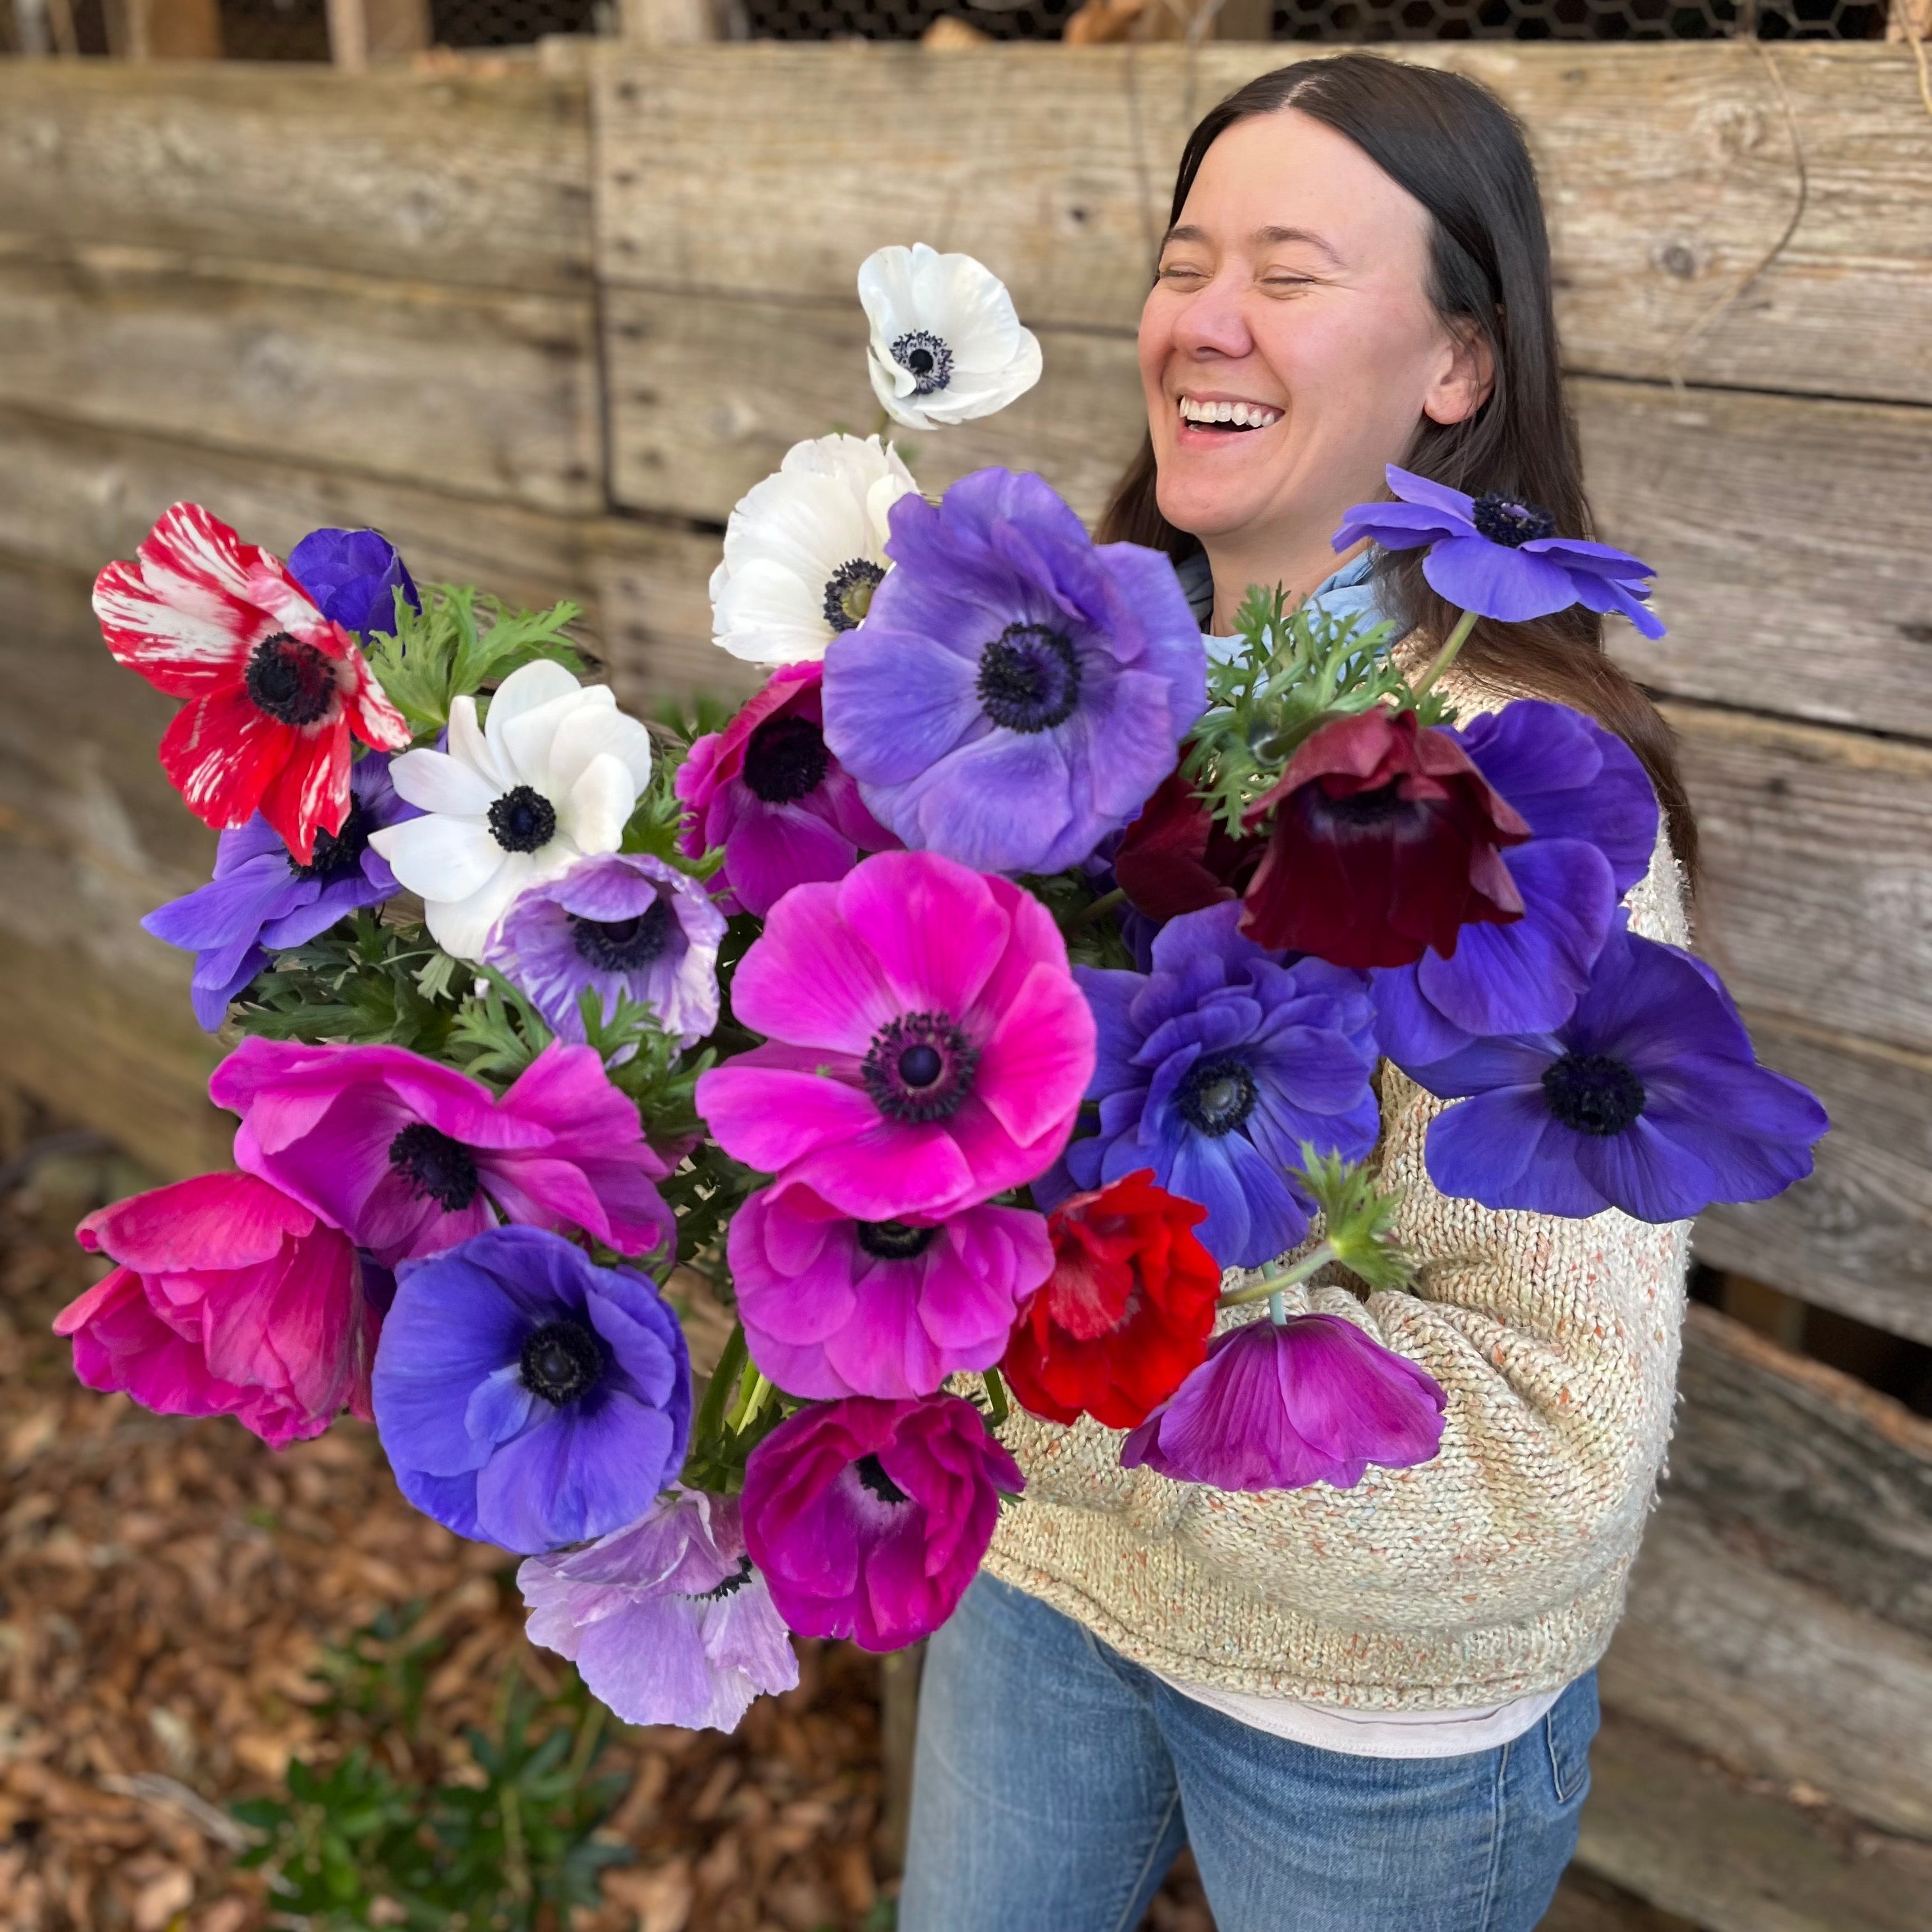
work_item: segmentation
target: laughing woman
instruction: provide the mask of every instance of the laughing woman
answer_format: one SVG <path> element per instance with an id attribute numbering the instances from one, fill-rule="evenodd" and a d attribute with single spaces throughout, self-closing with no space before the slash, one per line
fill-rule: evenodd
<path id="1" fill-rule="evenodd" d="M 1118 1436 L 1018 1420 L 1007 1436 L 1029 1474 L 1027 1504 L 1005 1516 L 986 1569 L 929 1651 L 921 1718 L 904 1932 L 1129 1932 L 1183 1844 L 1192 1846 L 1220 1932 L 1530 1932 L 1574 1849 L 1598 1712 L 1594 1672 L 1618 1616 L 1670 1428 L 1685 1265 L 1685 1228 L 1492 1211 L 1436 1193 L 1423 1169 L 1423 1133 L 1439 1106 L 1384 1063 L 1379 1168 L 1405 1195 L 1401 1232 L 1422 1263 L 1417 1290 L 1367 1297 L 1372 1332 L 1448 1392 L 1441 1454 L 1412 1469 L 1370 1468 L 1357 1487 L 1230 1495 L 1120 1467 Z M 1371 609 L 1399 620 L 1418 664 L 1447 621 L 1412 553 L 1335 561 L 1328 541 L 1348 506 L 1378 495 L 1390 462 L 1461 490 L 1546 508 L 1562 532 L 1588 533 L 1574 434 L 1562 395 L 1544 219 L 1521 132 L 1493 96 L 1463 77 L 1353 55 L 1290 66 L 1253 81 L 1208 114 L 1187 145 L 1138 344 L 1150 434 L 1111 507 L 1102 536 L 1160 547 L 1175 560 L 1210 638 L 1226 635 L 1247 586 L 1278 582 L 1340 615 Z M 1669 834 L 1628 901 L 1634 930 L 1681 944 L 1694 834 L 1661 719 L 1601 652 L 1600 620 L 1579 606 L 1535 623 L 1479 626 L 1442 688 L 1466 718 L 1520 695 L 1555 699 L 1593 714 L 1641 758 L 1664 805 Z M 1300 1290 L 1298 1309 L 1364 1310 L 1346 1281 Z"/>

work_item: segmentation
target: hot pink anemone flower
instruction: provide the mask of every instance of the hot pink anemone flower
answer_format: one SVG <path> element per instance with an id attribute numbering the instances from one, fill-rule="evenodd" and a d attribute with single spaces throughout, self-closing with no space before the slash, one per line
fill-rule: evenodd
<path id="1" fill-rule="evenodd" d="M 808 1188 L 832 1208 L 864 1221 L 942 1218 L 1043 1173 L 1067 1141 L 1095 1060 L 1095 1022 L 1071 976 L 1061 936 L 1043 906 L 1018 886 L 931 853 L 898 852 L 871 856 L 836 884 L 799 886 L 779 901 L 736 970 L 731 993 L 735 1018 L 768 1042 L 700 1077 L 696 1102 L 718 1142 L 736 1160 Z"/>
<path id="2" fill-rule="evenodd" d="M 157 1413 L 196 1416 L 230 1414 L 276 1448 L 322 1433 L 343 1408 L 370 1420 L 370 1371 L 378 1322 L 348 1238 L 267 1183 L 248 1174 L 217 1172 L 124 1199 L 86 1217 L 76 1232 L 83 1249 L 106 1254 L 119 1265 L 60 1312 L 54 1331 L 73 1337 L 76 1374 L 90 1388 L 122 1391 Z"/>
<path id="3" fill-rule="evenodd" d="M 952 1372 L 984 1370 L 1000 1360 L 1020 1301 L 1052 1274 L 1054 1258 L 1045 1216 L 1025 1210 L 980 1204 L 928 1225 L 856 1220 L 796 1186 L 767 1189 L 750 1196 L 731 1221 L 728 1244 L 730 1269 L 749 1351 L 756 1366 L 789 1394 L 821 1400 L 856 1395 L 899 1400 L 933 1393 Z"/>
<path id="4" fill-rule="evenodd" d="M 340 831 L 350 810 L 350 735 L 385 752 L 406 747 L 412 735 L 346 632 L 324 616 L 282 562 L 194 503 L 178 502 L 166 511 L 138 548 L 136 563 L 112 562 L 97 579 L 93 604 L 112 656 L 166 694 L 188 700 L 169 725 L 159 748 L 161 764 L 191 810 L 217 830 L 244 826 L 258 809 L 298 862 L 310 862 L 317 833 Z"/>
<path id="5" fill-rule="evenodd" d="M 507 1220 L 560 1232 L 580 1228 L 625 1255 L 643 1254 L 675 1238 L 673 1217 L 654 1186 L 670 1166 L 643 1139 L 637 1108 L 610 1083 L 593 1049 L 554 1041 L 500 1098 L 480 1081 L 396 1046 L 285 1043 L 250 1037 L 217 1069 L 208 1089 L 215 1103 L 242 1114 L 236 1160 L 344 1229 L 386 1265 L 440 1251 Z"/>
<path id="6" fill-rule="evenodd" d="M 822 734 L 821 663 L 810 662 L 780 667 L 722 731 L 698 738 L 676 776 L 676 794 L 688 806 L 682 848 L 692 857 L 722 846 L 725 862 L 712 881 L 713 896 L 727 912 L 743 910 L 762 916 L 785 892 L 802 882 L 836 880 L 852 868 L 860 852 L 893 849 L 901 842 L 875 820 L 860 799 L 856 783 L 828 751 Z"/>

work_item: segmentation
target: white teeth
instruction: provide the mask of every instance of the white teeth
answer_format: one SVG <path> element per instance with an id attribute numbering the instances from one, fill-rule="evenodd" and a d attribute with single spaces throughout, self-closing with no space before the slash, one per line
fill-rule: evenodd
<path id="1" fill-rule="evenodd" d="M 1183 420 L 1200 424 L 1226 423 L 1244 428 L 1265 428 L 1280 421 L 1282 412 L 1263 405 L 1242 402 L 1208 401 L 1184 397 L 1179 399 L 1178 410 Z"/>
<path id="2" fill-rule="evenodd" d="M 1233 407 L 1233 420 L 1238 427 L 1248 427 L 1258 418 L 1259 410 L 1251 412 L 1248 405 L 1238 403 Z"/>

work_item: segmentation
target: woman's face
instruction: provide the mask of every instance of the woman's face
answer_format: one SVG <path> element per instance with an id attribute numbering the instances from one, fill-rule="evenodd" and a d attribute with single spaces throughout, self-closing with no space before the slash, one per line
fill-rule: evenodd
<path id="1" fill-rule="evenodd" d="M 1209 148 L 1177 224 L 1167 238 L 1139 328 L 1139 356 L 1158 470 L 1158 506 L 1169 523 L 1208 542 L 1305 546 L 1318 528 L 1324 536 L 1349 505 L 1384 494 L 1383 466 L 1402 459 L 1424 416 L 1454 422 L 1474 412 L 1486 392 L 1487 358 L 1458 343 L 1428 300 L 1430 220 L 1424 209 L 1350 140 L 1294 108 L 1236 123 Z"/>

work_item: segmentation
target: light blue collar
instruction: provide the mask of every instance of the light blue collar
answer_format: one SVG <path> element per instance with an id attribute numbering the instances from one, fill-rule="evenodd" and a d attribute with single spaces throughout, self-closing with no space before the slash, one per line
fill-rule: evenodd
<path id="1" fill-rule="evenodd" d="M 1365 617 L 1378 620 L 1381 616 L 1373 580 L 1373 555 L 1366 551 L 1326 578 L 1306 598 L 1306 604 L 1338 620 Z M 1177 567 L 1177 573 L 1198 622 L 1204 623 L 1211 616 L 1214 597 L 1211 572 L 1205 553 L 1197 553 Z M 1224 662 L 1232 655 L 1234 639 L 1204 634 L 1210 658 Z"/>

